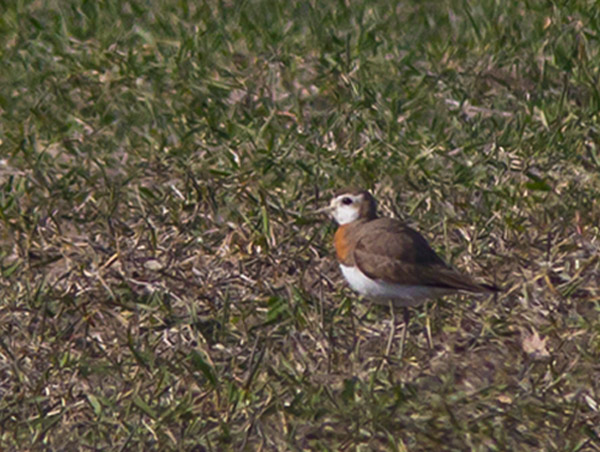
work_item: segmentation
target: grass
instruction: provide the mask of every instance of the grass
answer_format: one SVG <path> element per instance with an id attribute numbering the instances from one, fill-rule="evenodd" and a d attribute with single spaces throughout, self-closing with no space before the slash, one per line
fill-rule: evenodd
<path id="1" fill-rule="evenodd" d="M 24 1 L 1 5 L 0 46 L 0 449 L 7 450 L 474 450 L 590 451 L 600 449 L 599 205 L 600 13 L 595 2 L 406 1 L 304 2 Z M 326 203 L 333 190 L 346 185 L 362 185 L 377 194 L 381 211 L 417 226 L 446 260 L 464 271 L 502 285 L 505 290 L 498 298 L 449 297 L 415 310 L 405 359 L 382 363 L 390 313 L 359 298 L 344 286 L 330 244 L 334 224 L 310 212 Z M 428 349 L 423 329 L 429 321 L 435 347 Z"/>

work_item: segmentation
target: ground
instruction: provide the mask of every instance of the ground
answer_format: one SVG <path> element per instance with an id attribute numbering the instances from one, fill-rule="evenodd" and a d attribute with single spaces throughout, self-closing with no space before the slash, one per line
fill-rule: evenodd
<path id="1" fill-rule="evenodd" d="M 545 2 L 492 1 L 247 1 L 243 2 L 22 0 L 0 6 L 0 275 L 0 450 L 454 450 L 592 451 L 600 449 L 600 229 L 600 84 L 600 12 L 595 1 Z M 380 214 L 400 218 L 421 231 L 447 263 L 504 289 L 498 296 L 452 296 L 413 310 L 404 358 L 398 358 L 401 315 L 389 360 L 384 355 L 391 312 L 353 294 L 342 281 L 331 245 L 334 223 L 313 211 L 326 205 L 333 191 L 348 184 L 368 188 L 378 197 Z"/>

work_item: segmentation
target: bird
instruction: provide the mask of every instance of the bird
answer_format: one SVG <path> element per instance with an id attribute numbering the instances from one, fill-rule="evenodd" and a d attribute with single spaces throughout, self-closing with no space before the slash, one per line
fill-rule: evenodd
<path id="1" fill-rule="evenodd" d="M 378 217 L 376 209 L 376 201 L 369 191 L 358 188 L 346 188 L 335 192 L 328 207 L 321 209 L 329 212 L 338 225 L 334 238 L 335 253 L 342 273 L 348 283 L 353 290 L 379 304 L 388 304 L 392 313 L 391 331 L 385 356 L 389 355 L 395 330 L 394 308 L 403 308 L 404 316 L 404 326 L 399 355 L 402 360 L 410 316 L 409 307 L 419 306 L 427 300 L 449 294 L 462 292 L 491 294 L 500 291 L 499 287 L 493 284 L 481 283 L 449 266 L 440 258 L 421 234 L 401 221 L 393 218 Z"/>

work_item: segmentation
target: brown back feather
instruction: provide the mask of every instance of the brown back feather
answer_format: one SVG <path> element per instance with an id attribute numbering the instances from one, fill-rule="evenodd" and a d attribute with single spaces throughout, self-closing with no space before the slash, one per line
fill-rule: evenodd
<path id="1" fill-rule="evenodd" d="M 429 245 L 422 235 L 397 220 L 386 218 L 381 218 L 363 224 L 364 228 L 368 223 L 368 228 L 358 238 L 353 256 L 355 263 L 362 272 L 371 278 L 402 285 L 419 285 L 476 292 L 491 291 L 498 289 L 493 286 L 479 284 L 469 277 L 459 273 L 448 266 L 444 262 Z"/>

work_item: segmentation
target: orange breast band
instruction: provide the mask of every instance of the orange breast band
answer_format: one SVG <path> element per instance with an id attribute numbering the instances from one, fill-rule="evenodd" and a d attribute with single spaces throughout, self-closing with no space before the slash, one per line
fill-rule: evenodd
<path id="1" fill-rule="evenodd" d="M 342 263 L 347 263 L 349 259 L 350 251 L 350 246 L 347 235 L 348 230 L 347 225 L 341 225 L 337 230 L 334 236 L 334 245 L 336 253 L 338 260 Z"/>

